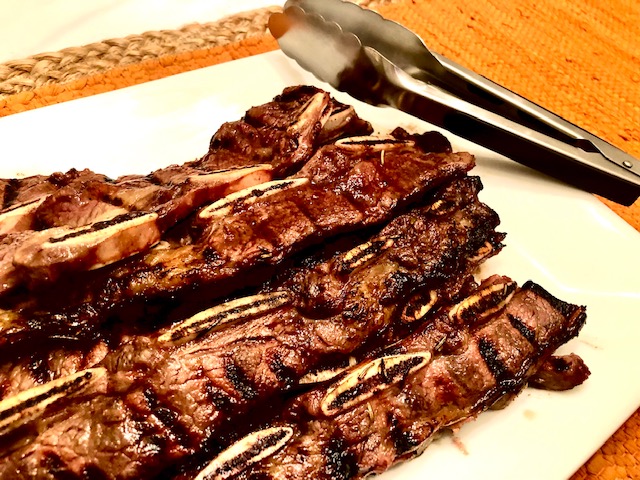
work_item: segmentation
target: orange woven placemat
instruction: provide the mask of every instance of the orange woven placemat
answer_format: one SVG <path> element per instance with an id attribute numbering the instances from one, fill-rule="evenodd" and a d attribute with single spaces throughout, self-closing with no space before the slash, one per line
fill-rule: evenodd
<path id="1" fill-rule="evenodd" d="M 640 4 L 635 0 L 539 0 L 532 2 L 525 0 L 392 0 L 378 7 L 384 15 L 399 21 L 420 34 L 431 48 L 488 77 L 615 144 L 635 156 L 640 157 L 640 28 Z M 0 96 L 0 116 L 141 83 L 178 73 L 276 49 L 278 45 L 264 32 L 264 24 L 255 28 L 260 34 L 205 48 L 179 49 L 168 54 L 148 55 L 139 61 L 110 68 L 103 72 L 83 75 L 73 79 L 41 86 L 35 84 L 18 93 Z M 604 446 L 574 475 L 573 479 L 596 478 L 611 479 L 640 478 L 640 413 L 636 412 Z M 640 232 L 640 200 L 629 208 L 602 200 Z"/>

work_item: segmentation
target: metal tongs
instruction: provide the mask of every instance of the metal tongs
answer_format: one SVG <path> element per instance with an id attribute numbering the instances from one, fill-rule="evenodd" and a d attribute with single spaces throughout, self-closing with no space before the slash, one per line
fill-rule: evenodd
<path id="1" fill-rule="evenodd" d="M 404 27 L 356 4 L 337 0 L 287 0 L 283 13 L 273 14 L 269 21 L 269 29 L 278 41 L 282 51 L 320 79 L 358 99 L 374 105 L 387 105 L 403 111 L 535 169 L 578 187 L 625 205 L 631 205 L 640 195 L 640 161 L 605 141 L 497 84 L 429 50 L 420 37 Z"/>

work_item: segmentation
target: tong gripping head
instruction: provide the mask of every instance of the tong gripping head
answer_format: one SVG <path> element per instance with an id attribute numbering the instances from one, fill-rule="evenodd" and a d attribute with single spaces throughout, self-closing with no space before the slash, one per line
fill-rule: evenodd
<path id="1" fill-rule="evenodd" d="M 293 0 L 286 3 L 284 13 L 276 13 L 271 15 L 268 25 L 272 34 L 277 40 L 282 51 L 288 56 L 293 59 L 304 69 L 311 72 L 319 79 L 331 85 L 339 90 L 342 72 L 350 68 L 356 62 L 363 46 L 355 35 L 343 32 L 342 28 L 335 22 L 328 22 L 320 15 L 307 12 Z"/>
<path id="2" fill-rule="evenodd" d="M 535 169 L 573 185 L 629 206 L 640 196 L 640 161 L 598 137 L 491 81 L 429 50 L 419 36 L 402 26 L 355 4 L 338 0 L 288 0 L 282 14 L 274 14 L 270 20 L 269 27 L 284 53 L 324 82 L 367 103 L 394 107 Z"/>

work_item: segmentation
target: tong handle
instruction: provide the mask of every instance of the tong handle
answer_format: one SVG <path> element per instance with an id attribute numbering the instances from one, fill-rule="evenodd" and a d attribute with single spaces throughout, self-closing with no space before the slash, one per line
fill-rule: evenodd
<path id="1" fill-rule="evenodd" d="M 378 79 L 384 79 L 383 84 L 378 84 L 376 89 L 380 97 L 375 99 L 376 103 L 389 105 L 447 130 L 459 136 L 510 158 L 518 162 L 578 187 L 603 196 L 624 205 L 631 205 L 640 195 L 640 177 L 607 160 L 599 151 L 586 151 L 532 128 L 454 96 L 439 87 L 417 80 L 389 61 L 374 49 L 365 47 L 365 53 L 372 65 L 380 74 Z"/>
<path id="2" fill-rule="evenodd" d="M 497 113 L 515 122 L 588 152 L 598 152 L 610 161 L 640 177 L 640 161 L 604 140 L 534 103 L 482 76 L 465 68 L 441 55 L 431 52 L 451 76 L 458 79 L 457 85 L 458 89 L 463 85 L 466 90 L 461 96 L 471 103 Z"/>

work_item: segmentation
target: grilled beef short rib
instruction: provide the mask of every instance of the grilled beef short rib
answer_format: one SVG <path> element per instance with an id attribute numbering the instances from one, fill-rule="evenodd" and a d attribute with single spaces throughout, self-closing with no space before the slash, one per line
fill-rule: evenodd
<path id="1" fill-rule="evenodd" d="M 560 345 L 578 333 L 585 320 L 584 308 L 561 302 L 536 284 L 527 281 L 503 307 L 472 325 L 457 325 L 452 338 L 447 327 L 455 316 L 447 314 L 377 357 L 353 366 L 336 380 L 295 398 L 282 414 L 270 424 L 250 433 L 222 452 L 201 471 L 196 479 L 229 478 L 245 480 L 331 478 L 343 480 L 363 478 L 373 473 L 381 473 L 396 463 L 419 454 L 439 430 L 475 417 L 505 395 L 522 389 L 533 372 Z M 477 297 L 470 295 L 470 303 L 477 302 Z M 502 283 L 513 283 L 503 278 Z"/>
<path id="2" fill-rule="evenodd" d="M 442 184 L 465 175 L 474 165 L 473 157 L 467 153 L 426 153 L 414 141 L 386 138 L 362 138 L 321 147 L 295 176 L 279 181 L 265 183 L 226 197 L 201 210 L 195 220 L 200 226 L 193 243 L 167 248 L 156 248 L 87 277 L 73 292 L 74 297 L 65 297 L 63 302 L 72 306 L 58 309 L 42 303 L 48 297 L 42 296 L 39 303 L 18 313 L 11 311 L 6 313 L 6 329 L 0 333 L 0 344 L 6 354 L 19 348 L 20 342 L 64 335 L 73 338 L 91 335 L 110 317 L 133 304 L 144 305 L 155 301 L 179 299 L 197 289 L 209 296 L 224 296 L 252 281 L 256 268 L 271 269 L 296 252 L 336 235 L 382 223 Z M 59 297 L 49 299 L 60 304 Z"/>
<path id="3" fill-rule="evenodd" d="M 46 472 L 41 465 L 47 457 L 55 457 L 60 469 L 78 475 L 86 471 L 101 472 L 108 478 L 147 478 L 199 448 L 204 442 L 224 439 L 233 425 L 253 408 L 287 392 L 310 370 L 331 362 L 335 355 L 345 356 L 357 349 L 377 342 L 377 337 L 402 317 L 403 298 L 419 286 L 437 289 L 448 279 L 467 274 L 478 265 L 477 252 L 490 243 L 498 252 L 502 235 L 495 232 L 497 215 L 477 200 L 478 180 L 470 178 L 456 181 L 445 187 L 428 203 L 396 218 L 361 247 L 348 250 L 295 275 L 296 290 L 286 288 L 286 282 L 276 290 L 214 307 L 160 332 L 160 336 L 134 336 L 126 339 L 92 368 L 103 368 L 108 379 L 107 389 L 83 392 L 90 398 L 64 407 L 64 414 L 52 413 L 15 429 L 32 438 L 28 448 L 5 457 L 11 468 Z M 339 301 L 330 311 L 322 306 L 323 316 L 311 306 L 318 272 L 342 286 L 333 293 Z M 88 439 L 63 433 L 71 431 L 101 431 L 104 438 L 133 440 L 112 452 Z M 448 205 L 448 214 L 444 214 L 442 199 L 458 197 L 458 206 Z M 151 446 L 159 437 L 164 439 L 162 445 Z M 120 462 L 121 457 L 129 459 L 126 465 Z M 353 255 L 366 250 L 367 256 Z M 304 313 L 313 311 L 313 319 Z M 87 457 L 86 450 L 96 453 Z"/>
<path id="4" fill-rule="evenodd" d="M 530 281 L 520 288 L 507 277 L 493 276 L 478 285 L 472 274 L 485 259 L 501 251 L 504 234 L 497 233 L 498 215 L 478 200 L 479 180 L 466 174 L 475 162 L 469 154 L 452 153 L 450 144 L 440 133 L 410 134 L 400 128 L 385 136 L 371 136 L 371 126 L 322 90 L 305 86 L 288 88 L 270 103 L 249 109 L 241 120 L 224 124 L 212 138 L 207 155 L 195 161 L 113 180 L 86 170 L 0 182 L 0 478 L 362 478 L 420 453 L 438 431 L 472 418 L 488 408 L 502 407 L 529 383 L 540 388 L 564 390 L 582 383 L 590 374 L 579 356 L 553 357 L 554 349 L 577 334 L 585 319 L 584 308 L 560 301 Z M 54 261 L 57 243 L 76 248 L 62 269 Z M 114 234 L 88 251 L 80 238 L 95 238 L 102 229 Z M 228 169 L 233 177 L 239 171 L 259 173 L 227 180 L 221 188 L 214 177 Z"/>

